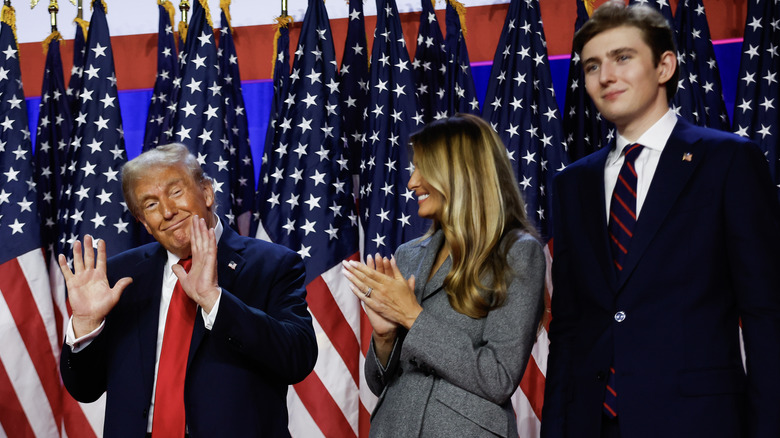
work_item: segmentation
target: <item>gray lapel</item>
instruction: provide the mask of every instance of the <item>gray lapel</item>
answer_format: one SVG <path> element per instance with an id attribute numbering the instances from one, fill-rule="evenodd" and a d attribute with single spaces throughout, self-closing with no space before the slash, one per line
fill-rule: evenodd
<path id="1" fill-rule="evenodd" d="M 415 272 L 416 286 L 415 294 L 420 302 L 442 289 L 444 280 L 451 267 L 451 260 L 448 256 L 448 258 L 430 280 L 431 271 L 435 262 L 439 251 L 444 242 L 444 236 L 443 231 L 437 230 L 431 237 L 420 243 L 420 249 L 422 253 L 418 267 Z"/>

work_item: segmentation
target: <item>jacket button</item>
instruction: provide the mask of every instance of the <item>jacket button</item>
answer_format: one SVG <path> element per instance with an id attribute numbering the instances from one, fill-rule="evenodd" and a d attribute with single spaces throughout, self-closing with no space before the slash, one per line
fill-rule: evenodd
<path id="1" fill-rule="evenodd" d="M 599 381 L 604 381 L 606 376 L 604 372 L 599 371 L 596 375 L 596 380 Z"/>
<path id="2" fill-rule="evenodd" d="M 623 311 L 618 311 L 614 316 L 615 321 L 616 321 L 619 323 L 623 322 L 626 318 L 626 313 Z"/>

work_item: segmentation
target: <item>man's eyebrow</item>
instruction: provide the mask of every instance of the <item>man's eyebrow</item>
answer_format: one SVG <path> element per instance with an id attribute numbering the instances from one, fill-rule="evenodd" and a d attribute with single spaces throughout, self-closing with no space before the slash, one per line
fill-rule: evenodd
<path id="1" fill-rule="evenodd" d="M 614 57 L 619 55 L 628 53 L 633 54 L 637 53 L 637 50 L 633 48 L 629 47 L 622 47 L 610 51 L 606 54 L 610 57 Z"/>
<path id="2" fill-rule="evenodd" d="M 178 178 L 173 178 L 167 181 L 163 184 L 161 184 L 166 190 L 171 188 L 170 187 L 182 182 L 184 178 L 180 178 L 176 177 Z M 144 193 L 138 198 L 139 203 L 144 201 L 150 198 L 154 198 L 156 196 L 150 193 Z"/>

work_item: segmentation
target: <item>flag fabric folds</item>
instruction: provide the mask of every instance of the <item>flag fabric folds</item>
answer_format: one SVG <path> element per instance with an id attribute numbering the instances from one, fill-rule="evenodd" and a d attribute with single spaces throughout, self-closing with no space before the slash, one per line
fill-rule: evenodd
<path id="1" fill-rule="evenodd" d="M 158 34 L 157 73 L 151 100 L 149 107 L 144 137 L 143 150 L 145 151 L 167 142 L 164 132 L 167 127 L 164 123 L 168 105 L 173 102 L 174 80 L 179 77 L 177 49 L 173 30 L 174 10 L 172 3 L 167 0 L 158 0 L 159 17 L 158 28 Z"/>
<path id="2" fill-rule="evenodd" d="M 343 123 L 342 135 L 344 136 L 348 151 L 350 171 L 354 174 L 359 173 L 359 164 L 363 146 L 365 142 L 365 123 L 367 119 L 366 107 L 368 103 L 369 64 L 365 24 L 365 17 L 363 11 L 363 0 L 349 0 L 349 22 L 340 71 L 340 91 L 342 98 L 341 108 Z"/>
<path id="3" fill-rule="evenodd" d="M 225 134 L 227 138 L 225 145 L 229 159 L 232 213 L 236 221 L 237 228 L 242 235 L 249 235 L 251 224 L 253 204 L 255 193 L 255 180 L 253 159 L 249 141 L 249 134 L 247 116 L 242 91 L 238 60 L 233 37 L 233 29 L 230 23 L 229 1 L 221 1 L 221 21 L 222 25 L 220 37 L 218 55 L 219 69 L 224 97 Z"/>
<path id="4" fill-rule="evenodd" d="M 417 205 L 415 195 L 406 186 L 413 170 L 412 159 L 408 152 L 408 141 L 411 134 L 423 126 L 423 116 L 416 108 L 413 79 L 409 57 L 401 27 L 400 19 L 395 0 L 377 0 L 377 25 L 372 51 L 366 144 L 363 149 L 360 178 L 360 214 L 365 236 L 364 242 L 364 254 L 381 254 L 389 257 L 400 244 L 420 236 L 428 224 L 417 216 Z"/>
<path id="5" fill-rule="evenodd" d="M 223 94 L 219 72 L 217 50 L 207 0 L 193 1 L 192 15 L 187 30 L 187 34 L 182 55 L 180 90 L 173 126 L 173 140 L 184 144 L 197 159 L 203 169 L 214 181 L 215 197 L 218 215 L 227 219 L 231 227 L 237 228 L 235 217 L 232 212 L 230 169 L 226 145 L 229 141 L 225 130 Z"/>
<path id="6" fill-rule="evenodd" d="M 563 112 L 563 127 L 569 160 L 572 162 L 610 144 L 615 135 L 614 125 L 602 118 L 585 89 L 585 78 L 579 54 L 572 52 L 569 67 L 565 108 Z M 589 18 L 587 9 L 583 0 L 577 0 L 577 17 L 575 23 L 575 32 L 580 29 Z"/>
<path id="7" fill-rule="evenodd" d="M 746 21 L 734 112 L 733 131 L 742 136 L 750 138 L 759 144 L 768 160 L 771 174 L 776 184 L 780 187 L 780 165 L 778 151 L 780 144 L 778 140 L 778 97 L 780 90 L 778 85 L 780 66 L 779 46 L 780 36 L 780 2 L 766 0 L 748 0 Z"/>
<path id="8" fill-rule="evenodd" d="M 289 424 L 292 435 L 298 437 L 335 436 L 344 437 L 359 436 L 359 417 L 368 415 L 368 410 L 360 404 L 359 387 L 362 358 L 360 340 L 360 303 L 351 292 L 341 270 L 341 261 L 358 257 L 358 219 L 355 211 L 351 175 L 341 132 L 340 94 L 334 44 L 323 0 L 309 0 L 296 51 L 287 91 L 278 114 L 273 145 L 266 144 L 261 172 L 262 184 L 258 192 L 258 207 L 261 223 L 256 236 L 291 248 L 301 256 L 306 266 L 307 300 L 319 342 L 319 356 L 313 372 L 288 393 Z"/>
<path id="9" fill-rule="evenodd" d="M 132 248 L 140 243 L 137 223 L 127 208 L 123 198 L 119 176 L 122 166 L 127 160 L 118 99 L 112 47 L 106 19 L 105 4 L 96 0 L 90 23 L 90 31 L 86 41 L 82 88 L 79 92 L 79 108 L 74 114 L 74 126 L 68 154 L 64 186 L 64 208 L 60 215 L 62 230 L 60 243 L 70 262 L 73 241 L 82 239 L 87 234 L 108 241 L 106 253 L 110 256 Z"/>
<path id="10" fill-rule="evenodd" d="M 0 339 L 0 434 L 12 436 L 59 436 L 63 421 L 62 394 L 58 370 L 59 338 L 42 245 L 32 151 L 25 98 L 22 86 L 18 47 L 14 31 L 15 23 L 13 7 L 3 6 L 0 30 L 0 92 L 4 98 L 0 102 L 0 242 Z"/>
<path id="11" fill-rule="evenodd" d="M 426 124 L 434 120 L 447 117 L 449 96 L 450 92 L 447 85 L 448 75 L 448 56 L 443 35 L 431 0 L 420 0 L 422 8 L 419 23 L 415 55 L 412 65 L 418 111 L 422 116 L 422 120 Z"/>
<path id="12" fill-rule="evenodd" d="M 466 30 L 464 25 L 466 17 L 466 7 L 457 0 L 447 0 L 446 11 L 446 32 L 445 46 L 447 57 L 447 81 L 448 97 L 447 114 L 452 115 L 459 113 L 468 113 L 479 115 L 480 111 L 479 102 L 476 96 L 475 84 L 471 71 L 471 67 L 465 37 Z"/>
<path id="13" fill-rule="evenodd" d="M 728 131 L 730 127 L 722 91 L 721 78 L 717 63 L 704 7 L 702 0 L 683 0 L 678 3 L 677 11 L 675 15 L 675 26 L 677 35 L 678 53 L 687 60 L 689 90 L 699 112 L 694 117 L 700 125 Z"/>

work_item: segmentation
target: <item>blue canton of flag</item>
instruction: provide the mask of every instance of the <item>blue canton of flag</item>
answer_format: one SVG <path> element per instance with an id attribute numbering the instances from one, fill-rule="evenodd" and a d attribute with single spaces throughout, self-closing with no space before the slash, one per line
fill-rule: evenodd
<path id="1" fill-rule="evenodd" d="M 417 98 L 417 111 L 422 116 L 422 120 L 425 125 L 433 120 L 447 117 L 448 107 L 448 95 L 451 91 L 447 84 L 447 53 L 445 43 L 433 5 L 430 0 L 421 0 L 422 9 L 419 24 L 415 55 L 412 65 L 415 88 L 415 94 Z"/>
<path id="2" fill-rule="evenodd" d="M 565 167 L 567 161 L 561 123 L 553 89 L 546 47 L 546 42 L 542 26 L 538 0 L 512 0 L 494 59 L 482 116 L 490 122 L 505 144 L 525 201 L 528 216 L 536 225 L 545 239 L 551 238 L 551 198 L 548 193 L 554 175 Z"/>
<path id="3" fill-rule="evenodd" d="M 232 212 L 231 203 L 231 186 L 228 153 L 229 142 L 224 126 L 224 111 L 221 81 L 213 30 L 206 0 L 195 1 L 182 56 L 180 96 L 178 100 L 173 129 L 174 140 L 186 145 L 209 177 L 213 178 L 217 207 L 216 214 L 226 217 L 232 227 L 236 228 L 235 217 Z"/>
<path id="4" fill-rule="evenodd" d="M 33 173 L 33 161 L 30 134 L 28 127 L 26 103 L 22 85 L 17 45 L 12 27 L 4 20 L 0 28 L 0 102 L 0 182 L 0 242 L 0 265 L 41 246 L 40 224 L 37 206 L 36 182 Z"/>
<path id="5" fill-rule="evenodd" d="M 697 114 L 698 124 L 722 130 L 730 130 L 728 116 L 722 94 L 721 79 L 712 43 L 704 6 L 702 0 L 680 0 L 675 17 L 677 34 L 678 50 L 688 61 L 687 65 L 689 73 L 688 80 L 693 98 L 697 103 L 696 108 L 704 113 Z"/>
<path id="6" fill-rule="evenodd" d="M 65 209 L 61 211 L 60 218 L 63 233 L 60 242 L 67 256 L 71 257 L 72 243 L 86 234 L 108 241 L 107 252 L 110 256 L 134 247 L 138 242 L 137 223 L 130 213 L 123 199 L 120 181 L 120 169 L 127 160 L 119 108 L 113 56 L 104 3 L 95 1 L 86 46 L 83 86 L 79 94 L 80 106 L 75 115 L 75 123 L 67 160 L 68 166 L 65 178 Z"/>
<path id="7" fill-rule="evenodd" d="M 445 45 L 447 56 L 447 77 L 448 101 L 447 110 L 448 114 L 463 113 L 480 114 L 479 102 L 476 96 L 474 79 L 471 72 L 471 67 L 465 37 L 465 26 L 466 8 L 462 3 L 456 0 L 447 0 L 446 13 L 446 27 L 447 31 Z"/>
<path id="8" fill-rule="evenodd" d="M 293 64 L 288 93 L 280 112 L 277 143 L 265 150 L 265 157 L 261 171 L 262 185 L 259 191 L 259 209 L 262 226 L 257 235 L 297 251 L 304 260 L 307 268 L 307 283 L 357 251 L 357 217 L 354 211 L 351 177 L 341 137 L 340 96 L 338 88 L 335 52 L 326 11 L 322 0 L 310 0 Z"/>
<path id="9" fill-rule="evenodd" d="M 229 15 L 229 2 L 222 2 L 221 21 L 222 25 L 218 53 L 222 87 L 224 94 L 225 128 L 228 141 L 226 145 L 230 162 L 230 176 L 232 207 L 232 213 L 235 217 L 238 229 L 242 235 L 249 235 L 255 191 L 255 182 L 253 158 L 250 146 L 247 116 L 242 92 L 239 68 Z"/>
<path id="10" fill-rule="evenodd" d="M 166 127 L 164 125 L 167 108 L 173 98 L 174 88 L 174 79 L 179 76 L 175 39 L 172 25 L 174 13 L 173 5 L 167 0 L 158 3 L 159 14 L 158 37 L 157 73 L 147 118 L 143 147 L 144 152 L 161 144 L 165 144 L 168 140 L 163 132 Z"/>
<path id="11" fill-rule="evenodd" d="M 585 156 L 598 149 L 610 144 L 615 135 L 614 125 L 602 118 L 586 91 L 584 73 L 579 54 L 572 52 L 569 67 L 569 72 L 565 108 L 563 116 L 563 124 L 569 160 L 574 161 Z M 577 18 L 575 22 L 575 32 L 580 29 L 589 18 L 588 12 L 583 0 L 577 0 Z"/>
<path id="12" fill-rule="evenodd" d="M 423 127 L 423 117 L 416 109 L 411 67 L 395 0 L 378 0 L 377 5 L 377 25 L 372 52 L 370 90 L 368 113 L 367 142 L 364 148 L 361 163 L 360 212 L 365 234 L 364 254 L 381 254 L 389 257 L 400 244 L 420 236 L 428 222 L 417 217 L 417 205 L 414 193 L 406 187 L 414 166 L 408 151 L 408 139 L 412 133 Z"/>
<path id="13" fill-rule="evenodd" d="M 80 106 L 79 97 L 79 93 L 83 84 L 83 74 L 86 51 L 85 45 L 88 33 L 89 23 L 82 19 L 77 18 L 73 21 L 76 25 L 76 30 L 73 45 L 73 61 L 71 70 L 71 74 L 66 92 L 68 102 L 72 114 L 76 112 Z"/>
<path id="14" fill-rule="evenodd" d="M 60 191 L 63 186 L 63 177 L 65 173 L 68 144 L 73 121 L 66 95 L 62 63 L 59 44 L 60 34 L 55 31 L 47 40 L 48 47 L 42 87 L 36 138 L 35 157 L 37 188 L 37 199 L 42 225 L 42 241 L 50 256 L 61 251 L 57 244 L 60 234 L 57 224 L 57 218 L 60 207 Z"/>
<path id="15" fill-rule="evenodd" d="M 283 120 L 279 119 L 284 102 L 288 94 L 290 70 L 289 43 L 289 25 L 293 22 L 290 15 L 276 18 L 275 50 L 274 57 L 273 80 L 274 94 L 271 104 L 270 115 L 265 138 L 261 168 L 261 180 L 255 195 L 253 219 L 251 223 L 250 235 L 257 235 L 257 229 L 260 219 L 260 213 L 265 202 L 263 189 L 269 180 L 268 173 L 262 171 L 267 167 L 269 152 L 277 146 L 281 133 L 280 124 Z"/>
<path id="16" fill-rule="evenodd" d="M 349 20 L 340 73 L 340 91 L 342 98 L 341 108 L 343 123 L 342 135 L 347 146 L 349 159 L 349 167 L 353 174 L 359 174 L 359 164 L 365 139 L 365 125 L 367 118 L 366 107 L 369 99 L 368 84 L 370 79 L 369 72 L 369 65 L 363 6 L 363 0 L 349 0 Z"/>
<path id="17" fill-rule="evenodd" d="M 749 0 L 740 67 L 739 80 L 737 86 L 737 102 L 734 111 L 733 131 L 742 136 L 750 138 L 759 144 L 768 159 L 771 175 L 780 189 L 780 165 L 778 153 L 778 121 L 777 100 L 780 95 L 777 76 L 780 71 L 780 5 L 779 1 L 759 0 Z"/>

